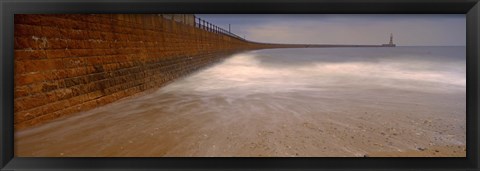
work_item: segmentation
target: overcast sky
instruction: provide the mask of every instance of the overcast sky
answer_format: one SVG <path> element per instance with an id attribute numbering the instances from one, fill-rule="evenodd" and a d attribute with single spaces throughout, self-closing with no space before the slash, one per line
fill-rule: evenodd
<path id="1" fill-rule="evenodd" d="M 306 14 L 232 14 L 196 14 L 196 16 L 204 19 L 216 25 L 224 28 L 228 30 L 228 24 L 231 24 L 231 31 L 240 36 L 244 36 L 250 40 L 261 42 L 284 43 L 307 43 L 330 44 L 379 44 L 388 43 L 390 33 L 393 33 L 395 43 L 399 46 L 428 46 L 434 45 L 447 46 L 451 45 L 458 46 L 465 46 L 466 42 L 466 22 L 465 15 L 461 14 L 446 14 L 418 15 L 414 14 L 408 15 L 374 15 L 324 14 L 304 15 Z"/>

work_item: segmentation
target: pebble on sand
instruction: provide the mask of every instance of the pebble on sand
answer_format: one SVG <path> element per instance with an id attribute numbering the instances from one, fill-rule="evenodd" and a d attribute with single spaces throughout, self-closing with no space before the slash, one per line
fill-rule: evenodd
<path id="1" fill-rule="evenodd" d="M 417 150 L 421 151 L 425 151 L 426 149 L 427 148 L 418 147 Z"/>

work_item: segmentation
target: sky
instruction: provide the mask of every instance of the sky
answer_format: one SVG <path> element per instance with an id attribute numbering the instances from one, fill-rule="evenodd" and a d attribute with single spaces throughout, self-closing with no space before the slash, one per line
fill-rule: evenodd
<path id="1" fill-rule="evenodd" d="M 394 43 L 398 46 L 466 46 L 466 19 L 464 14 L 355 14 L 249 14 L 195 14 L 196 16 L 206 20 L 216 25 L 228 30 L 228 25 L 231 24 L 231 31 L 236 34 L 249 40 L 260 42 L 277 43 L 296 43 L 319 44 L 383 44 L 388 43 L 391 32 L 394 38 Z"/>

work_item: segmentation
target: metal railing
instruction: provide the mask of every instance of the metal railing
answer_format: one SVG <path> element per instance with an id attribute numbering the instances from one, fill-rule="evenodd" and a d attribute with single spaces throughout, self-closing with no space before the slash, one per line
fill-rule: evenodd
<path id="1" fill-rule="evenodd" d="M 245 39 L 235 34 L 230 32 L 231 31 L 226 30 L 207 21 L 195 16 L 194 20 L 195 22 L 195 27 L 205 30 L 209 32 L 217 33 L 218 34 L 222 34 L 236 38 L 241 40 L 245 40 Z"/>

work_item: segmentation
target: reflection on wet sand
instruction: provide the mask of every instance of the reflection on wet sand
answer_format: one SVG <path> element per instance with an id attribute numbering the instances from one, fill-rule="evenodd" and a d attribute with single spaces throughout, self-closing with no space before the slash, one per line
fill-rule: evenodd
<path id="1" fill-rule="evenodd" d="M 20 131 L 15 133 L 15 155 L 20 156 L 323 156 L 465 156 L 466 131 L 465 80 L 465 47 L 438 48 L 434 47 L 399 47 L 397 48 L 279 49 L 254 51 L 235 55 L 212 67 L 176 81 L 150 94 L 121 101 L 86 112 Z"/>

